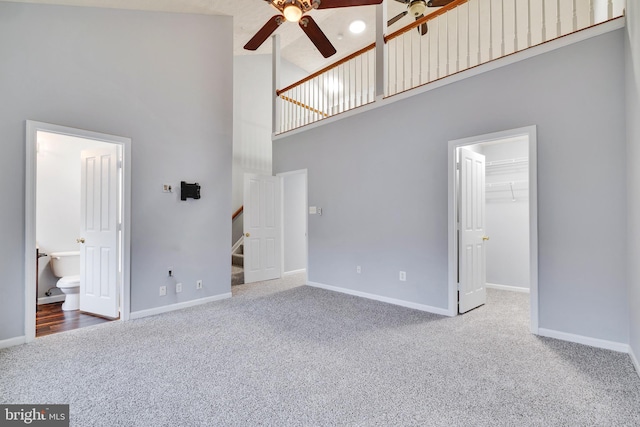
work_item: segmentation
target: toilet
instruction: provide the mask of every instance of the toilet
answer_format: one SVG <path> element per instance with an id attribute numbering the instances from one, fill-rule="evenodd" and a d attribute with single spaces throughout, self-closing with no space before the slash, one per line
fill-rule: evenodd
<path id="1" fill-rule="evenodd" d="M 50 253 L 50 265 L 54 276 L 59 278 L 56 285 L 66 296 L 62 308 L 63 311 L 68 311 L 79 310 L 80 266 L 80 251 L 71 251 L 69 252 L 54 252 Z"/>

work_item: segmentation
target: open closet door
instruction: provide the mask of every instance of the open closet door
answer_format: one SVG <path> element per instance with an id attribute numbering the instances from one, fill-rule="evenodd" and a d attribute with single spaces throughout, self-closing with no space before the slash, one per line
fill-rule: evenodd
<path id="1" fill-rule="evenodd" d="M 280 278 L 281 272 L 281 232 L 280 228 L 281 212 L 280 190 L 281 186 L 279 177 L 245 174 L 244 183 L 244 275 L 246 283 Z"/>
<path id="2" fill-rule="evenodd" d="M 486 253 L 485 242 L 489 239 L 485 234 L 485 156 L 460 147 L 459 152 L 459 192 L 460 196 L 459 213 L 460 222 L 459 227 L 459 313 L 464 313 L 486 303 Z"/>

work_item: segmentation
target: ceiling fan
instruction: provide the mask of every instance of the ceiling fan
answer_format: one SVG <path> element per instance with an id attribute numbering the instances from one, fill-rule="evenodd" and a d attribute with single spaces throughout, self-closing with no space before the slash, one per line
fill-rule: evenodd
<path id="1" fill-rule="evenodd" d="M 417 20 L 423 17 L 427 7 L 440 7 L 445 6 L 454 0 L 396 0 L 397 2 L 406 4 L 407 10 L 388 20 L 388 26 L 390 26 L 408 14 L 412 16 Z M 428 34 L 428 28 L 426 21 L 417 28 L 418 32 L 422 35 Z"/>
<path id="2" fill-rule="evenodd" d="M 302 29 L 325 58 L 337 53 L 334 47 L 315 21 L 310 16 L 305 14 L 314 9 L 325 9 L 378 4 L 382 3 L 382 0 L 264 0 L 275 8 L 282 14 L 273 16 L 254 36 L 244 47 L 246 50 L 255 50 L 282 24 L 286 21 L 297 22 Z"/>

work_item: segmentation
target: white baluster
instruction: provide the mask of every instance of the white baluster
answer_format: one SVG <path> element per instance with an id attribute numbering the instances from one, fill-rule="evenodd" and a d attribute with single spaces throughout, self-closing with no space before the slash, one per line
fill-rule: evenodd
<path id="1" fill-rule="evenodd" d="M 505 56 L 505 24 L 504 5 L 504 0 L 501 0 L 501 57 Z"/>
<path id="2" fill-rule="evenodd" d="M 557 24 L 556 33 L 556 37 L 560 37 L 561 35 L 561 17 L 560 4 L 560 0 L 557 0 L 556 3 L 556 11 L 557 21 L 556 26 Z"/>
<path id="3" fill-rule="evenodd" d="M 489 0 L 489 60 L 493 60 L 493 16 L 492 9 L 493 11 L 492 4 L 493 0 Z"/>
<path id="4" fill-rule="evenodd" d="M 531 34 L 532 36 L 531 29 L 531 0 L 527 0 L 527 48 L 531 47 L 532 43 Z"/>
<path id="5" fill-rule="evenodd" d="M 608 0 L 607 8 L 607 12 L 608 20 L 611 20 L 613 17 L 613 0 Z"/>
<path id="6" fill-rule="evenodd" d="M 594 0 L 589 0 L 589 25 L 591 26 L 595 24 L 595 17 Z"/>
<path id="7" fill-rule="evenodd" d="M 455 70 L 456 72 L 460 71 L 460 60 L 459 62 L 460 54 L 460 21 L 459 17 L 460 13 L 460 9 L 461 5 L 456 8 L 456 65 Z"/>
<path id="8" fill-rule="evenodd" d="M 427 40 L 427 82 L 431 82 L 431 39 L 432 31 L 430 31 L 427 35 L 428 39 Z"/>
<path id="9" fill-rule="evenodd" d="M 437 51 L 437 62 L 436 67 L 437 65 L 437 71 L 436 78 L 439 78 L 441 74 L 440 55 L 441 33 L 440 35 L 441 31 L 440 24 L 441 26 L 441 20 L 439 16 L 437 19 L 438 24 Z"/>
<path id="10" fill-rule="evenodd" d="M 446 55 L 446 61 L 445 76 L 448 76 L 450 72 L 450 51 L 449 46 L 450 42 L 449 37 L 449 18 L 448 13 L 443 15 L 446 21 L 445 30 Z"/>
<path id="11" fill-rule="evenodd" d="M 414 35 L 413 37 L 414 32 L 410 32 L 408 33 L 413 35 L 409 37 L 409 70 L 410 88 L 414 88 L 414 81 L 413 62 L 413 43 Z M 417 26 L 418 30 L 421 28 Z"/>
<path id="12" fill-rule="evenodd" d="M 546 0 L 542 0 L 542 26 L 541 30 L 542 34 L 542 42 L 546 42 L 547 41 L 546 30 Z"/>
<path id="13" fill-rule="evenodd" d="M 576 0 L 573 0 L 572 6 L 573 8 L 573 30 L 574 32 L 577 31 L 578 27 L 578 22 L 577 7 Z"/>
<path id="14" fill-rule="evenodd" d="M 480 0 L 477 0 L 477 6 L 478 30 L 478 38 L 477 36 L 478 42 L 478 52 L 477 57 L 478 55 L 478 61 L 477 65 L 481 64 L 481 21 L 480 14 L 481 10 L 480 5 Z"/>
<path id="15" fill-rule="evenodd" d="M 466 68 L 470 68 L 470 3 L 467 3 L 466 7 L 467 13 L 467 47 L 466 64 Z"/>
<path id="16" fill-rule="evenodd" d="M 518 0 L 514 0 L 514 41 L 513 39 L 514 45 L 514 52 L 518 52 L 518 10 L 517 6 Z"/>

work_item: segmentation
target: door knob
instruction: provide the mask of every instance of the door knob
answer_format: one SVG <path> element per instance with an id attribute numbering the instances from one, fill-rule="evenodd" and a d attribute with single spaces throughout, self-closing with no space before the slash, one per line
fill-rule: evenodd
<path id="1" fill-rule="evenodd" d="M 490 239 L 489 236 L 483 236 L 482 239 L 484 241 L 488 241 Z"/>
<path id="2" fill-rule="evenodd" d="M 77 241 L 75 242 L 80 243 L 85 243 L 85 239 L 83 238 L 79 238 L 75 240 Z"/>
<path id="3" fill-rule="evenodd" d="M 250 237 L 250 233 L 248 232 L 246 233 L 245 234 L 246 237 Z"/>

